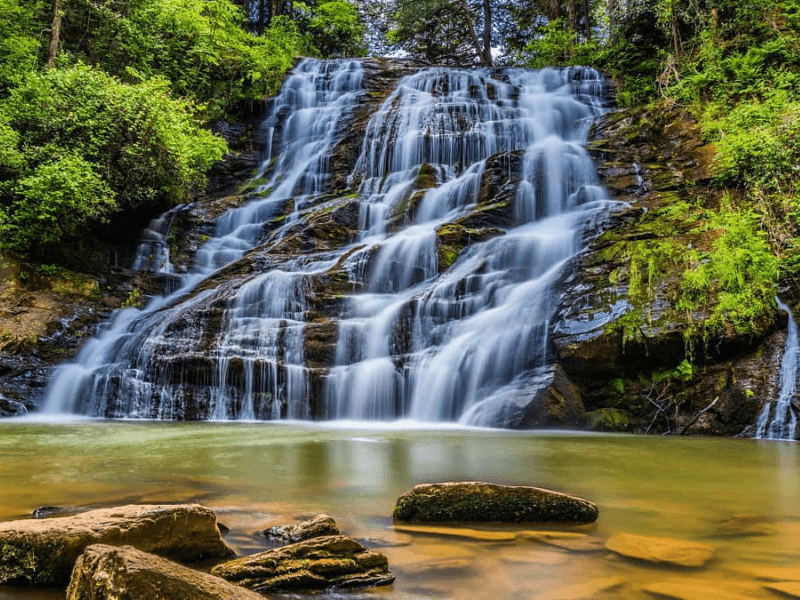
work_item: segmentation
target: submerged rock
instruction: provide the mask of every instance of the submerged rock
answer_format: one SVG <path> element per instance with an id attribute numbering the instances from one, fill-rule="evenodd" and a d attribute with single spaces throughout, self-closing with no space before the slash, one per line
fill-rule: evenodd
<path id="1" fill-rule="evenodd" d="M 382 554 L 369 550 L 348 536 L 325 536 L 297 543 L 234 560 L 217 566 L 210 572 L 214 575 L 259 592 L 353 588 L 387 585 L 394 581 L 394 576 L 388 571 L 388 559 Z"/>
<path id="2" fill-rule="evenodd" d="M 324 514 L 320 514 L 311 519 L 296 524 L 281 526 L 275 526 L 267 529 L 263 532 L 267 537 L 280 540 L 289 543 L 293 543 L 313 538 L 340 534 L 339 529 L 332 517 Z"/>
<path id="3" fill-rule="evenodd" d="M 677 539 L 626 534 L 619 534 L 609 539 L 606 544 L 606 549 L 623 556 L 653 563 L 665 563 L 685 567 L 701 567 L 707 564 L 714 556 L 714 548 L 710 545 Z"/>
<path id="4" fill-rule="evenodd" d="M 203 558 L 232 556 L 233 552 L 222 540 L 216 525 L 216 516 L 211 510 L 196 504 L 184 505 L 133 505 L 95 510 L 69 517 L 23 520 L 0 523 L 0 584 L 18 584 L 44 586 L 66 585 L 75 561 L 91 544 L 131 545 L 139 549 L 183 561 L 197 560 Z"/>
<path id="5" fill-rule="evenodd" d="M 100 544 L 88 546 L 76 562 L 66 596 L 67 600 L 159 600 L 167 598 L 186 600 L 256 600 L 263 597 L 258 594 L 234 585 L 220 578 L 186 567 L 149 553 L 143 552 L 131 546 L 118 547 Z"/>
<path id="6" fill-rule="evenodd" d="M 456 521 L 479 522 L 560 522 L 585 523 L 595 522 L 598 515 L 597 505 L 587 500 L 546 489 L 523 486 L 508 486 L 476 482 L 452 482 L 437 484 L 420 484 L 399 497 L 395 505 L 393 517 L 396 521 L 419 522 L 439 522 Z"/>

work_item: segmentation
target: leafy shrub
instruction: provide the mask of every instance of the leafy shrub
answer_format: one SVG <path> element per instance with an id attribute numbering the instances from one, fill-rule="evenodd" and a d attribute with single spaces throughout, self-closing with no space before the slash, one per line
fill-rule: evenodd
<path id="1" fill-rule="evenodd" d="M 173 98 L 166 80 L 155 78 L 135 85 L 125 84 L 98 70 L 82 64 L 69 68 L 53 68 L 44 73 L 31 73 L 3 104 L 0 122 L 0 199 L 4 248 L 22 254 L 43 252 L 47 245 L 76 234 L 87 224 L 103 222 L 118 212 L 151 214 L 183 198 L 203 184 L 205 171 L 225 154 L 226 143 L 200 127 L 195 119 L 196 107 L 190 102 Z M 42 234 L 37 222 L 50 232 Z"/>

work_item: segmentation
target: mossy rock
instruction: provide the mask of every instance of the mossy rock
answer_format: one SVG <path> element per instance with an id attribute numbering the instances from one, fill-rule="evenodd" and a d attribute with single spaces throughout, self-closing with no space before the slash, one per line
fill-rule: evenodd
<path id="1" fill-rule="evenodd" d="M 115 545 L 131 545 L 141 550 L 188 561 L 204 558 L 232 556 L 233 552 L 221 539 L 214 513 L 206 507 L 191 505 L 129 505 L 116 508 L 100 509 L 68 517 L 22 520 L 0 523 L 0 584 L 51 586 L 67 585 L 75 561 L 89 545 L 100 543 Z"/>
<path id="2" fill-rule="evenodd" d="M 589 430 L 597 431 L 614 432 L 629 431 L 629 415 L 625 410 L 612 408 L 603 408 L 586 413 L 587 426 Z"/>
<path id="3" fill-rule="evenodd" d="M 369 550 L 350 537 L 338 535 L 332 535 L 315 538 L 231 561 L 214 567 L 211 574 L 242 586 L 261 592 L 358 588 L 391 584 L 395 577 L 389 572 L 387 558 L 382 554 Z"/>
<path id="4" fill-rule="evenodd" d="M 450 482 L 438 484 L 421 484 L 400 496 L 396 502 L 393 515 L 394 521 L 407 522 L 552 522 L 591 523 L 598 518 L 598 507 L 590 501 L 558 492 L 534 487 L 522 486 L 508 486 L 477 482 Z"/>

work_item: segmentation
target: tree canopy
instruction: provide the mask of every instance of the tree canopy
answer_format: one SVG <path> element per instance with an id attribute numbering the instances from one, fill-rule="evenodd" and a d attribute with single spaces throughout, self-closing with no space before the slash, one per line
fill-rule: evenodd
<path id="1" fill-rule="evenodd" d="M 226 144 L 203 124 L 249 110 L 275 91 L 298 54 L 338 57 L 364 53 L 364 29 L 354 5 L 344 0 L 270 3 L 272 12 L 268 21 L 252 26 L 252 3 L 225 0 L 0 0 L 0 250 L 35 260 L 52 260 L 57 248 L 68 247 L 88 232 L 103 234 L 107 223 L 134 214 L 138 222 L 203 189 L 207 169 L 226 154 Z"/>

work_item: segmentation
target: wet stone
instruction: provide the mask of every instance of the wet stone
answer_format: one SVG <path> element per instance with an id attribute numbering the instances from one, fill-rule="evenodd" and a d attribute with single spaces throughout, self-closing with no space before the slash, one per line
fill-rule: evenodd
<path id="1" fill-rule="evenodd" d="M 260 595 L 229 583 L 224 580 L 178 564 L 152 554 L 140 551 L 131 546 L 118 547 L 100 544 L 89 546 L 76 562 L 66 596 L 67 600 L 160 600 L 167 598 L 186 600 L 259 600 Z"/>
<path id="2" fill-rule="evenodd" d="M 287 543 L 292 543 L 323 536 L 338 535 L 340 531 L 333 518 L 324 514 L 320 514 L 308 520 L 296 524 L 270 527 L 263 532 L 269 538 L 281 541 Z"/>
<path id="3" fill-rule="evenodd" d="M 393 515 L 396 522 L 561 522 L 584 523 L 594 522 L 598 515 L 597 506 L 587 500 L 554 491 L 525 486 L 508 486 L 476 482 L 452 482 L 437 484 L 424 484 L 418 485 L 398 498 Z"/>
<path id="4" fill-rule="evenodd" d="M 395 576 L 389 572 L 387 558 L 382 554 L 370 550 L 348 536 L 324 536 L 300 542 L 231 561 L 214 567 L 211 574 L 259 592 L 360 588 L 391 584 Z"/>
<path id="5" fill-rule="evenodd" d="M 233 552 L 222 540 L 216 525 L 216 516 L 211 510 L 196 504 L 182 505 L 133 505 L 89 511 L 75 516 L 22 520 L 0 523 L 0 584 L 51 586 L 66 584 L 75 561 L 88 546 L 99 543 L 114 545 L 130 545 L 142 550 L 184 561 L 192 561 L 204 558 L 232 556 Z"/>

